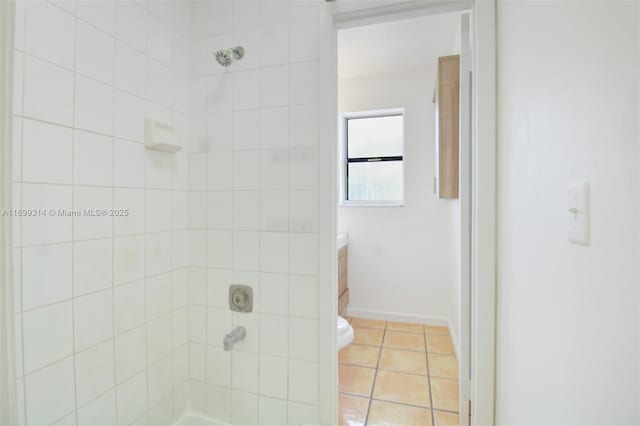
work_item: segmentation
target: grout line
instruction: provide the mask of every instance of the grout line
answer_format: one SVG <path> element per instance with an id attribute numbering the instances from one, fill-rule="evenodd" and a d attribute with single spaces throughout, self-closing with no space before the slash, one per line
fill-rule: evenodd
<path id="1" fill-rule="evenodd" d="M 431 420 L 431 425 L 435 426 L 435 416 L 433 412 L 433 396 L 432 392 L 431 379 L 428 354 L 429 354 L 426 335 L 423 334 L 424 343 L 425 347 L 425 356 L 427 367 L 427 375 L 428 373 L 427 379 L 429 391 L 429 400 Z"/>
<path id="2" fill-rule="evenodd" d="M 375 369 L 374 378 L 371 389 L 369 398 L 369 402 L 365 419 L 365 426 L 367 425 L 369 418 L 370 411 L 373 399 L 375 388 L 376 383 L 378 376 L 380 360 L 381 360 L 382 350 L 387 329 L 387 324 L 385 320 L 384 324 L 382 340 L 378 352 L 378 358 Z"/>

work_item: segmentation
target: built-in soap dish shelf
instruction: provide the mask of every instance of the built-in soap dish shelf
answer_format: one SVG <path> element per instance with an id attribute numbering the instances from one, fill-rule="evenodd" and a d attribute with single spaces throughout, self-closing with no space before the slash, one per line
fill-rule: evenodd
<path id="1" fill-rule="evenodd" d="M 175 128 L 171 124 L 151 119 L 148 116 L 145 120 L 145 147 L 148 149 L 169 153 L 174 153 L 178 151 L 183 147 L 176 141 Z"/>

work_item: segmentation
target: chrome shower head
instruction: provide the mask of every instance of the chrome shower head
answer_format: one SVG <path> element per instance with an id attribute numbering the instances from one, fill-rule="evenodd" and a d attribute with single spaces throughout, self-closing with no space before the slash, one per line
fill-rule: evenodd
<path id="1" fill-rule="evenodd" d="M 230 66 L 233 60 L 237 60 L 241 59 L 244 55 L 244 50 L 242 46 L 238 46 L 222 50 L 219 50 L 214 53 L 216 60 L 221 66 L 226 67 Z"/>

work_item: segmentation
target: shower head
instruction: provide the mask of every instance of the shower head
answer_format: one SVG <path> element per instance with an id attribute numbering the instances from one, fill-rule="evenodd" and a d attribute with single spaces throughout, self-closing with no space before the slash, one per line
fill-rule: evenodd
<path id="1" fill-rule="evenodd" d="M 230 66 L 233 60 L 237 60 L 241 59 L 244 55 L 244 50 L 242 46 L 238 46 L 222 50 L 219 50 L 214 53 L 216 60 L 221 66 L 226 67 Z"/>

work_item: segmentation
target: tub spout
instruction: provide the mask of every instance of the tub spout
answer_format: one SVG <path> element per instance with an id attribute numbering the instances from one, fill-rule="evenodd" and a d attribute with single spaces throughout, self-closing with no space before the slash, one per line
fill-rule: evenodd
<path id="1" fill-rule="evenodd" d="M 224 350 L 227 351 L 231 351 L 236 343 L 243 339 L 246 335 L 246 329 L 242 326 L 238 326 L 231 331 L 231 333 L 225 335 L 223 342 Z"/>

